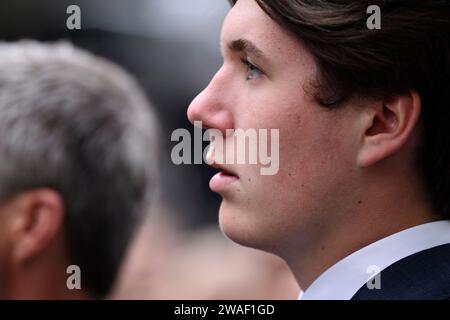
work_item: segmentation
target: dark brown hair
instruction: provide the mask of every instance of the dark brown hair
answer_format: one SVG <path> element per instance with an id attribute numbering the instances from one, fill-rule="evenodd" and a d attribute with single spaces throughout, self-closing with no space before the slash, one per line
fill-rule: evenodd
<path id="1" fill-rule="evenodd" d="M 419 165 L 430 198 L 438 214 L 450 219 L 450 133 L 448 127 L 450 123 L 450 0 L 360 0 L 356 1 L 332 0 L 255 0 L 268 15 L 283 27 L 296 35 L 313 55 L 319 69 L 316 98 L 321 105 L 328 107 L 336 107 L 352 96 L 361 95 L 382 98 L 413 90 L 420 94 L 422 105 L 421 121 L 423 128 L 423 135 Z M 369 16 L 366 9 L 371 5 L 378 5 L 381 10 L 381 29 L 369 29 L 366 23 Z M 234 5 L 238 0 L 230 0 Z"/>

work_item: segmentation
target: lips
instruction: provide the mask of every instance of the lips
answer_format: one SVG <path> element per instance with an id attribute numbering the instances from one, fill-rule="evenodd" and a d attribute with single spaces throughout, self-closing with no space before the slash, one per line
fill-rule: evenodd
<path id="1" fill-rule="evenodd" d="M 238 175 L 234 172 L 228 168 L 225 167 L 225 166 L 218 164 L 215 162 L 214 162 L 210 164 L 210 166 L 221 171 L 222 172 L 226 175 L 238 177 Z"/>
<path id="2" fill-rule="evenodd" d="M 239 180 L 239 176 L 235 173 L 230 170 L 225 168 L 222 166 L 212 162 L 211 166 L 215 168 L 221 170 L 213 176 L 210 181 L 209 186 L 212 191 L 220 193 L 221 191 L 225 191 L 230 185 L 238 180 Z"/>

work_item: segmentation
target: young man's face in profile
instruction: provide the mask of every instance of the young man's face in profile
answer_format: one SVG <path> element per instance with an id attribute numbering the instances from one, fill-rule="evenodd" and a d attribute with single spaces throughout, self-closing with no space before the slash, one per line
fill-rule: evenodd
<path id="1" fill-rule="evenodd" d="M 356 162 L 359 139 L 357 118 L 359 114 L 356 108 L 350 106 L 334 109 L 327 109 L 319 106 L 310 94 L 317 72 L 313 58 L 299 40 L 276 24 L 253 0 L 239 0 L 227 17 L 223 26 L 221 41 L 224 63 L 207 87 L 190 105 L 188 115 L 191 121 L 202 121 L 205 127 L 218 129 L 224 132 L 228 129 L 279 129 L 279 172 L 274 175 L 261 175 L 260 165 L 225 165 L 221 167 L 239 178 L 212 188 L 224 197 L 220 210 L 220 225 L 225 234 L 233 240 L 242 244 L 271 251 L 278 251 L 287 243 L 305 243 L 301 239 L 311 241 L 329 231 L 340 216 L 330 216 L 330 212 L 345 212 L 344 204 L 358 200 L 358 190 L 347 192 L 358 169 Z"/>

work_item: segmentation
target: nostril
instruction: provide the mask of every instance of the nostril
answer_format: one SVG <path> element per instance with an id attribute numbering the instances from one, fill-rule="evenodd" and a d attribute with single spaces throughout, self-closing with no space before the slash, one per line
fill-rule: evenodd
<path id="1" fill-rule="evenodd" d="M 201 123 L 201 128 L 204 130 L 214 129 L 210 126 L 206 125 L 203 123 Z"/>
<path id="2" fill-rule="evenodd" d="M 206 129 L 204 128 L 206 127 L 201 120 L 194 120 L 193 123 L 194 127 L 202 129 Z"/>

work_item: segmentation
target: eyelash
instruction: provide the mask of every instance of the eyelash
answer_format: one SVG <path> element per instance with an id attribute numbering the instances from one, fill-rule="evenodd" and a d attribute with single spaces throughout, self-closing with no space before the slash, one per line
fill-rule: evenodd
<path id="1" fill-rule="evenodd" d="M 264 72 L 256 66 L 243 57 L 241 60 L 243 64 L 247 67 L 247 76 L 246 80 L 248 81 L 257 79 L 258 78 L 264 74 Z M 255 76 L 251 76 L 250 73 L 254 71 L 256 71 L 260 73 L 260 75 L 256 77 Z"/>

